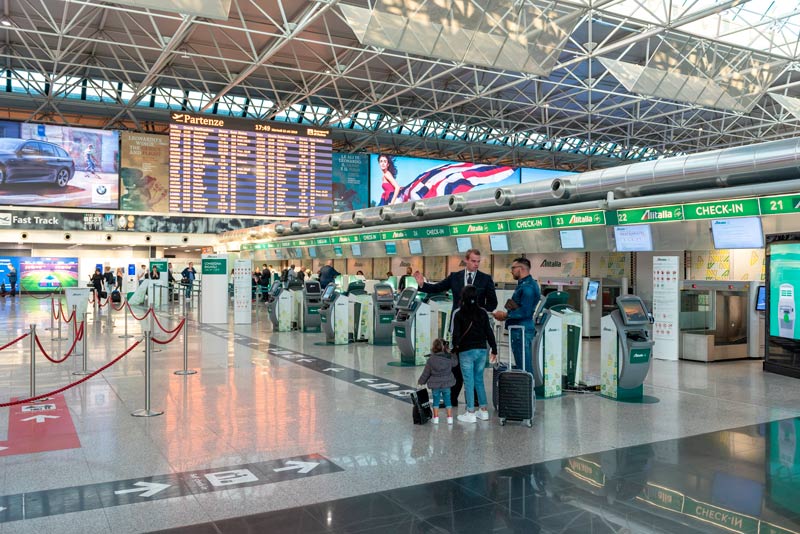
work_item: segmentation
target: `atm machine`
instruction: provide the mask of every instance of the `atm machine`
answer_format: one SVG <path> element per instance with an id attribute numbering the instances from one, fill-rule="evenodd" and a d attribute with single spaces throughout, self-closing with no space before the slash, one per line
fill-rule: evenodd
<path id="1" fill-rule="evenodd" d="M 425 361 L 424 356 L 429 353 L 431 346 L 430 305 L 417 299 L 417 288 L 406 288 L 400 295 L 395 306 L 396 314 L 392 324 L 397 344 L 396 351 L 399 355 L 399 361 L 390 362 L 390 365 L 409 366 L 424 365 Z"/>
<path id="2" fill-rule="evenodd" d="M 321 332 L 321 326 L 320 312 L 321 304 L 321 291 L 319 281 L 306 281 L 304 285 L 303 296 L 303 305 L 301 317 L 301 330 L 304 332 Z"/>
<path id="3" fill-rule="evenodd" d="M 321 300 L 320 317 L 323 332 L 325 333 L 327 343 L 332 344 L 347 344 L 349 340 L 348 332 L 349 302 L 348 297 L 338 292 L 335 284 L 332 283 L 327 286 L 322 294 Z"/>
<path id="4" fill-rule="evenodd" d="M 601 394 L 612 399 L 632 401 L 641 400 L 643 396 L 643 383 L 651 367 L 653 342 L 651 338 L 650 329 L 653 320 L 641 298 L 634 295 L 627 295 L 616 298 L 617 308 L 610 314 L 602 318 L 601 345 Z"/>
<path id="5" fill-rule="evenodd" d="M 390 285 L 382 283 L 378 283 L 374 285 L 372 296 L 372 312 L 370 315 L 370 321 L 369 330 L 371 334 L 369 338 L 370 343 L 376 345 L 393 345 L 393 339 L 392 337 L 393 331 L 392 323 L 395 316 L 393 288 Z"/>
<path id="6" fill-rule="evenodd" d="M 272 285 L 269 292 L 267 305 L 270 319 L 274 329 L 281 332 L 292 330 L 293 295 L 288 291 L 284 289 L 280 281 L 275 281 Z"/>
<path id="7" fill-rule="evenodd" d="M 536 333 L 533 343 L 535 392 L 540 397 L 547 398 L 560 396 L 564 387 L 575 387 L 581 379 L 582 317 L 580 313 L 567 305 L 568 295 L 564 292 L 551 292 L 541 300 L 534 314 Z"/>

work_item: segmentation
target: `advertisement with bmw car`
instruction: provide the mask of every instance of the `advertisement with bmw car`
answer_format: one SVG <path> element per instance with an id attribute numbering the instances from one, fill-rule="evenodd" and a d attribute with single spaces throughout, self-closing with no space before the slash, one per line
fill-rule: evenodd
<path id="1" fill-rule="evenodd" d="M 0 121 L 0 205 L 113 209 L 118 209 L 119 189 L 119 132 L 113 131 L 63 126 Z"/>

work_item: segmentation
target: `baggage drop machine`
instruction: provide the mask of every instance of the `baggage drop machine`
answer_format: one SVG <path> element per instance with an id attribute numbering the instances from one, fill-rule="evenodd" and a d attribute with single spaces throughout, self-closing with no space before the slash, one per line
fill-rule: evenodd
<path id="1" fill-rule="evenodd" d="M 323 292 L 321 298 L 320 318 L 323 332 L 325 333 L 326 343 L 339 345 L 348 343 L 348 330 L 349 302 L 348 297 L 337 291 L 335 283 L 330 283 Z"/>
<path id="2" fill-rule="evenodd" d="M 302 324 L 304 309 L 304 282 L 298 279 L 294 279 L 287 284 L 286 289 L 292 298 L 292 317 L 291 319 L 292 329 L 302 330 Z"/>
<path id="3" fill-rule="evenodd" d="M 369 316 L 370 322 L 368 329 L 371 334 L 369 340 L 371 344 L 388 346 L 393 344 L 393 328 L 392 323 L 395 317 L 394 298 L 393 288 L 388 284 L 378 283 L 374 287 L 372 295 L 372 312 Z"/>
<path id="4" fill-rule="evenodd" d="M 610 314 L 602 318 L 601 343 L 601 394 L 612 399 L 634 401 L 641 400 L 643 396 L 643 383 L 651 367 L 653 342 L 650 333 L 650 326 L 652 319 L 640 297 L 633 295 L 617 297 L 617 309 Z"/>
<path id="5" fill-rule="evenodd" d="M 292 329 L 293 307 L 293 295 L 283 287 L 280 281 L 276 281 L 271 285 L 269 294 L 267 306 L 270 319 L 273 325 L 273 329 L 282 332 L 289 331 Z"/>
<path id="6" fill-rule="evenodd" d="M 392 325 L 397 345 L 394 351 L 396 357 L 399 356 L 399 361 L 391 361 L 388 365 L 409 366 L 425 365 L 424 355 L 429 353 L 431 346 L 430 305 L 419 301 L 417 297 L 417 288 L 406 288 L 400 295 L 395 306 L 396 312 Z"/>
<path id="7" fill-rule="evenodd" d="M 364 281 L 353 276 L 348 284 L 345 294 L 348 299 L 348 309 L 349 315 L 348 330 L 352 335 L 353 342 L 367 341 L 370 332 L 368 327 L 369 317 L 372 313 L 372 300 L 369 294 L 367 294 Z"/>
<path id="8" fill-rule="evenodd" d="M 301 317 L 301 330 L 304 332 L 321 332 L 321 327 L 320 311 L 321 305 L 321 291 L 319 281 L 306 281 L 304 285 L 303 294 L 303 307 Z"/>
<path id="9" fill-rule="evenodd" d="M 431 339 L 442 338 L 450 342 L 450 337 L 451 328 L 450 328 L 452 309 L 452 293 L 449 291 L 445 293 L 433 294 L 428 295 L 426 299 L 431 308 Z"/>
<path id="10" fill-rule="evenodd" d="M 544 398 L 560 396 L 564 387 L 575 387 L 581 380 L 582 314 L 567 304 L 569 297 L 567 293 L 558 291 L 550 293 L 542 299 L 534 314 L 536 333 L 533 343 L 533 351 L 535 390 L 537 395 Z"/>

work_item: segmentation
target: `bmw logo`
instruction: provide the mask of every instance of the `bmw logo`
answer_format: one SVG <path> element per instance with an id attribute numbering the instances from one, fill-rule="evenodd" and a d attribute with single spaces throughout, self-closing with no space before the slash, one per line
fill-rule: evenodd
<path id="1" fill-rule="evenodd" d="M 100 195 L 104 195 L 107 193 L 107 189 L 104 185 L 100 185 L 96 188 L 96 192 Z"/>

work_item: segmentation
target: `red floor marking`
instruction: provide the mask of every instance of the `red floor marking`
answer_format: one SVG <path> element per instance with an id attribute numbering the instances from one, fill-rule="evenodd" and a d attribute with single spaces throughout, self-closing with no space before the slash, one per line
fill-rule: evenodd
<path id="1" fill-rule="evenodd" d="M 0 441 L 0 456 L 5 456 L 77 448 L 81 447 L 80 442 L 68 409 L 62 395 L 56 395 L 40 402 L 18 405 L 10 407 L 8 435 L 7 441 Z"/>

